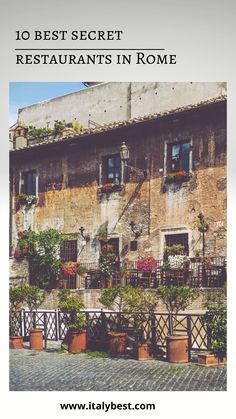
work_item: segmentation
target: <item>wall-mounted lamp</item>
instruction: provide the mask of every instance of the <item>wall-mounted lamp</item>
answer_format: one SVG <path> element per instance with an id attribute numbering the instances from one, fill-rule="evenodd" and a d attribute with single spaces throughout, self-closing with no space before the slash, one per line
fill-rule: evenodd
<path id="1" fill-rule="evenodd" d="M 141 236 L 142 232 L 142 228 L 140 228 L 138 229 L 134 221 L 131 221 L 129 225 L 130 225 L 131 229 L 135 236 L 135 240 L 136 239 Z"/>
<path id="2" fill-rule="evenodd" d="M 81 236 L 85 241 L 86 242 L 88 242 L 90 240 L 90 236 L 87 234 L 86 236 L 84 233 L 85 229 L 82 225 L 79 229 Z"/>
<path id="3" fill-rule="evenodd" d="M 128 159 L 129 161 L 130 154 L 129 149 L 124 141 L 122 144 L 120 148 L 120 155 L 121 161 L 123 161 L 126 167 L 128 167 L 132 170 L 136 172 L 145 179 L 147 176 L 147 171 L 138 168 L 127 164 Z"/>
<path id="4" fill-rule="evenodd" d="M 85 230 L 84 227 L 81 226 L 79 229 L 81 235 L 85 240 L 84 231 Z"/>

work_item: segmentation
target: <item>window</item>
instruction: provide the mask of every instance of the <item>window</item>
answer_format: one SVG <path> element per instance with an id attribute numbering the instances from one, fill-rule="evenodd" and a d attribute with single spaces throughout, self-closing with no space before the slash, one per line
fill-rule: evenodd
<path id="1" fill-rule="evenodd" d="M 118 155 L 114 155 L 106 157 L 104 162 L 105 170 L 104 183 L 111 183 L 120 184 L 121 182 L 121 162 L 120 155 L 116 154 Z"/>
<path id="2" fill-rule="evenodd" d="M 182 142 L 180 143 L 168 144 L 168 149 L 167 172 L 170 173 L 181 171 L 185 171 L 185 172 L 189 173 L 190 169 L 190 142 Z"/>
<path id="3" fill-rule="evenodd" d="M 66 240 L 63 244 L 62 248 L 61 249 L 61 259 L 63 263 L 71 261 L 77 261 L 77 240 Z"/>
<path id="4" fill-rule="evenodd" d="M 183 233 L 181 234 L 166 234 L 165 237 L 165 247 L 169 249 L 170 254 L 172 249 L 173 254 L 180 254 L 187 255 L 189 254 L 188 237 L 188 233 Z"/>
<path id="5" fill-rule="evenodd" d="M 21 177 L 21 185 L 20 192 L 28 195 L 32 195 L 36 196 L 37 194 L 37 188 L 36 183 L 37 175 L 35 170 L 31 170 L 33 171 L 22 172 Z"/>
<path id="6" fill-rule="evenodd" d="M 137 240 L 134 240 L 130 242 L 130 251 L 137 251 L 138 247 L 138 243 Z"/>
<path id="7" fill-rule="evenodd" d="M 77 260 L 77 240 L 68 240 L 63 243 L 63 244 L 60 255 L 62 263 L 69 262 L 69 261 L 76 262 Z M 64 279 L 68 279 L 68 287 L 71 289 L 76 289 L 76 275 L 73 275 Z"/>

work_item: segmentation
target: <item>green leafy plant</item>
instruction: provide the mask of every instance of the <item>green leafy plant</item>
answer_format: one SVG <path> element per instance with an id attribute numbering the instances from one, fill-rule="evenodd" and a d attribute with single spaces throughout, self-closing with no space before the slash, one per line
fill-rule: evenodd
<path id="1" fill-rule="evenodd" d="M 141 287 L 134 288 L 132 287 L 126 295 L 125 300 L 127 313 L 132 316 L 133 322 L 133 327 L 136 333 L 137 339 L 140 344 L 147 342 L 147 338 L 145 335 L 145 324 L 149 321 L 150 317 L 154 310 L 157 304 L 158 300 L 157 293 L 153 292 L 147 292 Z"/>
<path id="2" fill-rule="evenodd" d="M 25 301 L 30 310 L 31 311 L 35 310 L 36 312 L 38 309 L 45 299 L 45 292 L 41 289 L 38 287 L 34 285 L 27 285 L 29 286 L 25 286 Z"/>
<path id="3" fill-rule="evenodd" d="M 87 350 L 86 353 L 90 356 L 96 358 L 108 358 L 109 356 L 110 355 L 106 352 L 102 351 L 95 351 Z"/>
<path id="4" fill-rule="evenodd" d="M 204 233 L 208 231 L 209 229 L 209 224 L 205 217 L 201 212 L 198 216 L 194 223 L 194 227 L 198 229 L 199 232 Z"/>
<path id="5" fill-rule="evenodd" d="M 41 128 L 37 128 L 34 126 L 29 126 L 28 129 L 28 137 L 33 138 L 39 138 L 43 137 L 48 136 L 52 133 L 52 130 L 49 128 L 44 128 L 46 127 Z"/>
<path id="6" fill-rule="evenodd" d="M 161 299 L 170 315 L 170 335 L 174 335 L 174 315 L 175 315 L 182 310 L 185 310 L 191 302 L 197 298 L 199 294 L 196 289 L 192 289 L 186 286 L 172 286 L 174 285 L 168 286 L 162 285 L 158 288 L 157 293 L 158 297 Z"/>
<path id="7" fill-rule="evenodd" d="M 9 301 L 10 305 L 9 309 L 10 313 L 10 336 L 14 336 L 18 334 L 20 324 L 19 323 L 20 319 L 19 317 L 19 313 L 23 305 L 25 300 L 26 288 L 25 286 L 21 286 L 19 287 L 10 287 L 9 296 Z"/>
<path id="8" fill-rule="evenodd" d="M 18 206 L 23 205 L 31 206 L 33 204 L 37 202 L 37 199 L 35 195 L 29 195 L 25 193 L 20 193 L 17 197 L 17 204 Z"/>
<path id="9" fill-rule="evenodd" d="M 226 308 L 224 304 L 219 304 L 215 305 L 209 304 L 206 313 L 203 318 L 203 322 L 207 328 L 207 332 L 210 339 L 212 351 L 219 359 L 221 359 L 226 356 L 227 350 L 227 313 Z"/>
<path id="10" fill-rule="evenodd" d="M 181 243 L 177 243 L 170 246 L 167 245 L 165 248 L 165 255 L 168 259 L 168 256 L 183 255 L 185 254 L 185 249 L 184 245 L 180 244 Z"/>
<path id="11" fill-rule="evenodd" d="M 31 230 L 20 232 L 17 246 L 20 251 L 28 258 L 30 266 L 30 278 L 33 283 L 43 288 L 53 288 L 54 282 L 60 278 L 62 263 L 60 259 L 60 249 L 66 238 L 64 235 L 57 230 L 50 228 L 41 232 L 35 232 Z"/>
<path id="12" fill-rule="evenodd" d="M 31 328 L 36 328 L 36 313 L 38 309 L 45 299 L 46 296 L 44 291 L 38 287 L 34 285 L 27 285 L 29 286 L 25 286 L 25 301 L 31 313 Z"/>
<path id="13" fill-rule="evenodd" d="M 101 253 L 100 257 L 99 258 L 99 266 L 100 270 L 104 275 L 106 278 L 110 277 L 114 274 L 116 265 L 116 255 L 113 253 L 105 253 L 107 254 Z"/>
<path id="14" fill-rule="evenodd" d="M 54 125 L 53 134 L 56 135 L 60 134 L 63 129 L 66 128 L 67 125 L 64 119 L 63 121 L 58 120 L 54 120 Z"/>
<path id="15" fill-rule="evenodd" d="M 65 320 L 69 329 L 70 330 L 83 331 L 86 326 L 87 323 L 85 314 L 80 311 L 84 309 L 85 306 L 81 298 L 77 295 L 72 295 L 69 290 L 61 290 L 59 294 L 58 293 L 59 303 L 59 308 L 63 311 L 69 312 L 70 315 L 67 317 L 65 317 Z"/>
<path id="16" fill-rule="evenodd" d="M 77 274 L 81 276 L 82 276 L 87 273 L 87 268 L 81 265 L 78 267 Z"/>
<path id="17" fill-rule="evenodd" d="M 99 301 L 105 307 L 109 309 L 117 311 L 118 310 L 119 312 L 124 311 L 127 309 L 127 295 L 131 292 L 133 292 L 134 287 L 128 286 L 130 285 L 124 286 L 118 285 L 118 286 L 111 288 L 103 289 L 100 296 Z"/>
<path id="18" fill-rule="evenodd" d="M 75 120 L 74 122 L 73 120 L 72 126 L 75 132 L 79 133 L 79 132 L 83 131 L 84 127 L 83 126 L 79 121 Z"/>

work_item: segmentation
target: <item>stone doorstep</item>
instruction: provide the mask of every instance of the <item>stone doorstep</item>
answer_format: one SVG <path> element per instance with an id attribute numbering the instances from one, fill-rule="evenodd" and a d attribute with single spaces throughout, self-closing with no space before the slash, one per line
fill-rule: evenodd
<path id="1" fill-rule="evenodd" d="M 211 353 L 207 352 L 203 353 L 198 355 L 198 362 L 196 365 L 203 367 L 220 366 L 227 365 L 227 359 L 225 356 L 221 361 L 218 357 Z"/>

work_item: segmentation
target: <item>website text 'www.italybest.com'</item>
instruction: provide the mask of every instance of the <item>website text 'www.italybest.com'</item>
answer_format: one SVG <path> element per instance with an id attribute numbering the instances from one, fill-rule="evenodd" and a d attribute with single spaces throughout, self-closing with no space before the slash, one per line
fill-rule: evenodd
<path id="1" fill-rule="evenodd" d="M 121 410 L 119 411 L 126 410 L 138 410 L 136 411 L 143 410 L 141 411 L 148 410 L 155 410 L 156 407 L 154 403 L 124 403 L 104 402 L 98 403 L 92 402 L 89 402 L 85 403 L 60 403 L 61 410 L 92 410 L 96 411 L 98 410 L 106 412 L 109 412 L 113 410 Z"/>

